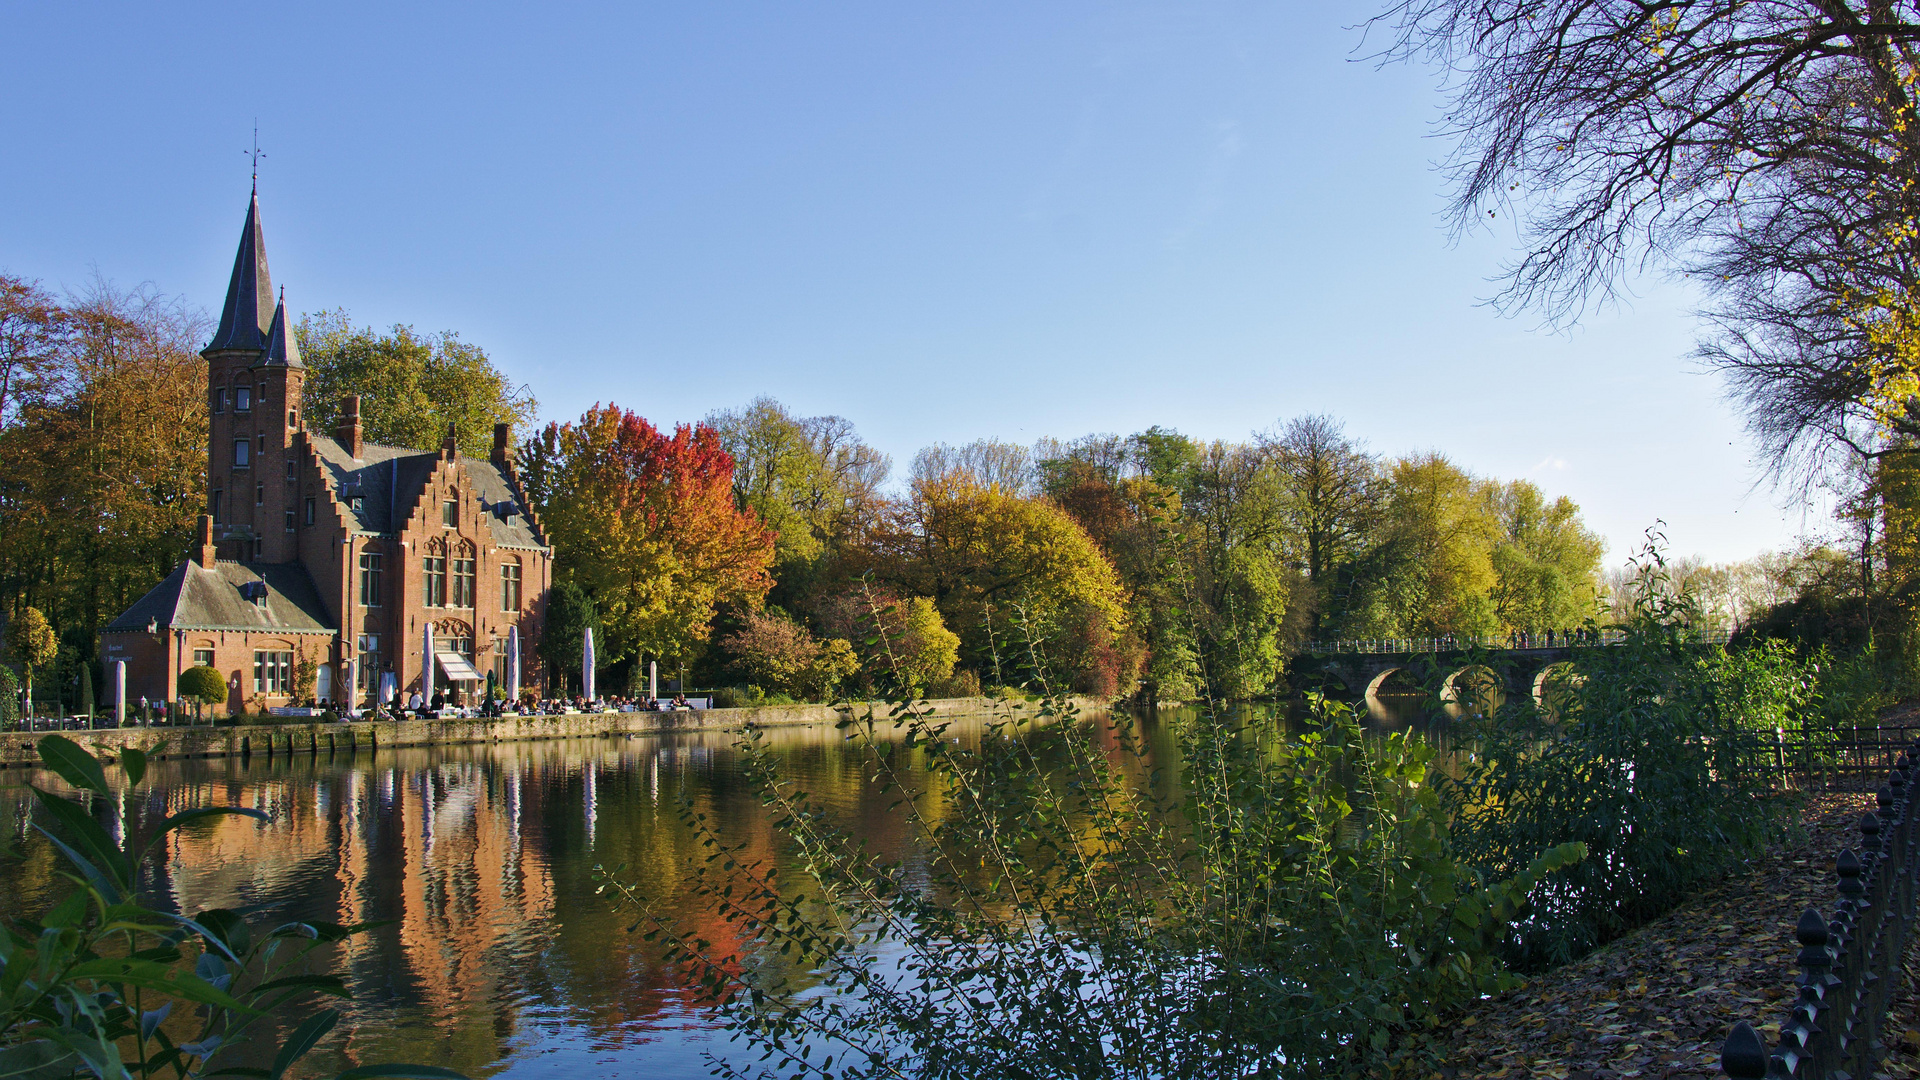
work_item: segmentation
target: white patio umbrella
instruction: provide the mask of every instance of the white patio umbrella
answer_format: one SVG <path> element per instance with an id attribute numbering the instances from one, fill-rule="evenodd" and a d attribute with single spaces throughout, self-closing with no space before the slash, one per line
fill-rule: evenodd
<path id="1" fill-rule="evenodd" d="M 520 646 L 517 625 L 510 627 L 507 642 L 507 665 L 505 698 L 506 702 L 517 702 L 519 695 L 520 673 Z"/>
<path id="2" fill-rule="evenodd" d="M 592 701 L 595 696 L 595 654 L 592 628 L 587 626 L 583 640 L 583 697 L 588 701 Z"/>
<path id="3" fill-rule="evenodd" d="M 436 658 L 435 654 L 433 628 L 430 622 L 424 625 L 423 644 L 423 668 L 421 678 L 421 696 L 424 704 L 430 702 L 434 689 Z"/>
<path id="4" fill-rule="evenodd" d="M 115 709 L 116 727 L 125 727 L 127 718 L 126 681 L 126 664 L 124 660 L 117 660 L 114 664 L 115 694 Z"/>
<path id="5" fill-rule="evenodd" d="M 347 663 L 344 693 L 336 692 L 336 699 L 344 699 L 345 704 L 343 715 L 348 718 L 356 716 L 359 660 L 353 656 Z"/>

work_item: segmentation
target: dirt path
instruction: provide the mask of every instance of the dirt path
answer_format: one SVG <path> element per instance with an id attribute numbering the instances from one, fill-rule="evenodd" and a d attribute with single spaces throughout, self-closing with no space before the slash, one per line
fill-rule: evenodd
<path id="1" fill-rule="evenodd" d="M 1871 794 L 1814 795 L 1803 814 L 1810 841 L 1763 856 L 1751 870 L 1580 961 L 1534 978 L 1527 986 L 1467 1010 L 1448 1046 L 1440 1078 L 1552 1078 L 1556 1080 L 1718 1077 L 1720 1045 L 1735 1022 L 1746 1019 L 1774 1041 L 1798 972 L 1792 930 L 1799 913 L 1810 905 L 1828 914 L 1836 901 L 1834 860 L 1840 850 L 1858 845 L 1857 819 L 1873 805 Z M 1882 1076 L 1920 1077 L 1920 1017 L 1909 981 L 1891 1013 L 1888 1041 L 1894 1047 Z"/>

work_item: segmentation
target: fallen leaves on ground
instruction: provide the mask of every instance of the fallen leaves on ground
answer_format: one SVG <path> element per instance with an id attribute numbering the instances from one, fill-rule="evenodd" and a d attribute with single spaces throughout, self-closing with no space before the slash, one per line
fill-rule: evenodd
<path id="1" fill-rule="evenodd" d="M 1753 867 L 1656 921 L 1572 964 L 1537 976 L 1521 988 L 1466 1010 L 1441 1048 L 1440 1078 L 1589 1080 L 1718 1078 L 1720 1047 L 1734 1024 L 1745 1019 L 1773 1044 L 1789 1005 L 1798 972 L 1793 927 L 1801 911 L 1811 906 L 1828 915 L 1836 902 L 1834 862 L 1841 849 L 1859 846 L 1858 819 L 1874 802 L 1868 793 L 1828 793 L 1809 797 L 1802 816 L 1807 842 L 1774 850 L 1754 862 Z M 1906 978 L 1890 1010 L 1886 1039 L 1891 1051 L 1878 1076 L 1920 1078 L 1920 1015 L 1911 978 Z M 1908 971 L 1914 971 L 1919 939 L 1908 957 Z"/>

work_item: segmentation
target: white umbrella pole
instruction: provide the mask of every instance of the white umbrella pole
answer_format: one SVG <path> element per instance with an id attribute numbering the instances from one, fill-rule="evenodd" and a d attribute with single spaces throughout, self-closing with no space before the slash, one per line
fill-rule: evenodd
<path id="1" fill-rule="evenodd" d="M 423 700 L 423 707 L 429 706 L 434 689 L 436 657 L 435 658 L 433 629 L 431 623 L 426 623 L 424 627 L 423 640 L 423 666 L 421 678 L 421 696 Z"/>
<path id="2" fill-rule="evenodd" d="M 506 698 L 507 702 L 517 702 L 519 695 L 520 673 L 520 645 L 517 625 L 510 627 L 508 637 L 507 678 Z"/>
<path id="3" fill-rule="evenodd" d="M 595 655 L 592 628 L 588 627 L 585 631 L 583 642 L 583 698 L 588 701 L 593 701 L 595 694 Z"/>

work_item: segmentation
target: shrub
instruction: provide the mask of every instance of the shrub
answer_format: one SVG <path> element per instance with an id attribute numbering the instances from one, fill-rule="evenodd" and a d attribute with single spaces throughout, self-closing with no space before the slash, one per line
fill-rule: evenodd
<path id="1" fill-rule="evenodd" d="M 196 666 L 182 673 L 178 680 L 178 690 L 181 697 L 209 705 L 218 705 L 227 701 L 229 690 L 225 681 L 217 670 L 208 666 Z"/>
<path id="2" fill-rule="evenodd" d="M 978 676 L 973 671 L 961 669 L 944 679 L 936 680 L 928 686 L 926 693 L 929 698 L 969 698 L 981 696 L 981 689 Z"/>
<path id="3" fill-rule="evenodd" d="M 0 728 L 13 726 L 19 719 L 20 683 L 12 669 L 4 665 L 0 665 Z"/>
<path id="4" fill-rule="evenodd" d="M 740 956 L 717 950 L 698 931 L 661 924 L 643 889 L 596 869 L 596 878 L 691 970 L 737 1038 L 744 1038 L 771 1067 L 796 1071 L 825 1052 L 841 1061 L 841 1076 L 1250 1076 L 1376 1074 L 1394 1032 L 1435 1023 L 1445 1009 L 1516 984 L 1496 963 L 1492 949 L 1544 876 L 1581 858 L 1577 843 L 1543 853 L 1510 879 L 1485 885 L 1447 844 L 1444 809 L 1426 781 L 1433 751 L 1413 737 L 1364 738 L 1352 710 L 1315 701 L 1315 723 L 1303 734 L 1289 734 L 1277 712 L 1243 722 L 1176 720 L 1188 793 L 1175 811 L 1165 792 L 1140 793 L 1131 779 L 1145 744 L 1122 714 L 1089 722 L 1049 701 L 1026 720 L 1010 710 L 973 747 L 908 702 L 842 723 L 921 841 L 900 864 L 880 862 L 859 838 L 858 824 L 835 816 L 783 777 L 775 753 L 750 731 L 738 745 L 764 800 L 799 852 L 808 887 L 774 875 L 758 853 L 715 834 L 690 802 L 682 816 L 709 849 L 696 890 L 743 934 Z M 820 1000 L 821 978 L 743 962 L 743 956 L 782 955 L 801 972 L 821 971 L 835 998 Z M 925 782 L 900 768 L 902 732 L 925 760 Z"/>

